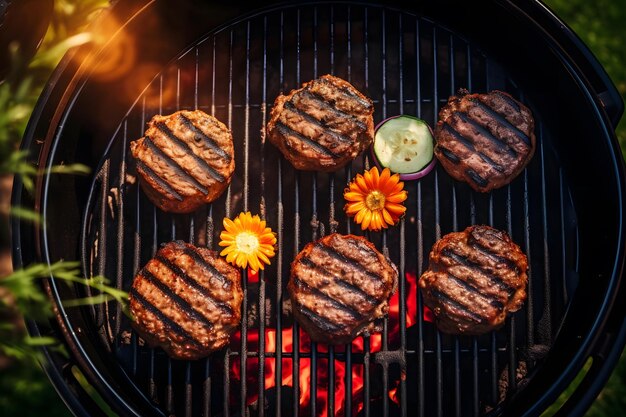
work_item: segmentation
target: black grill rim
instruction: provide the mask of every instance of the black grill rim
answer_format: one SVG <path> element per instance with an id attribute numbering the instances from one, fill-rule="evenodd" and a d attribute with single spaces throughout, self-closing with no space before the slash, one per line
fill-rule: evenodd
<path id="1" fill-rule="evenodd" d="M 572 379 L 590 354 L 604 354 L 606 359 L 593 366 L 590 374 L 593 378 L 585 397 L 580 399 L 580 404 L 588 406 L 595 397 L 612 369 L 624 345 L 626 334 L 626 326 L 623 322 L 623 307 L 613 304 L 624 291 L 620 284 L 624 265 L 624 162 L 618 157 L 621 153 L 613 132 L 609 127 L 621 114 L 620 106 L 609 115 L 602 106 L 595 89 L 578 67 L 579 62 L 573 62 L 565 51 L 561 56 L 594 107 L 596 117 L 603 121 L 604 134 L 608 139 L 613 151 L 610 162 L 616 174 L 619 195 L 617 197 L 620 210 L 620 220 L 613 276 L 592 332 L 588 334 L 576 357 L 576 362 L 572 362 L 550 389 L 532 401 L 536 405 L 523 413 L 531 413 L 544 409 Z M 45 143 L 49 144 L 57 126 L 54 122 L 50 131 L 42 135 L 40 120 L 60 103 L 65 105 L 73 90 L 80 91 L 80 84 L 72 75 L 75 69 L 67 56 L 51 78 L 51 82 L 43 94 L 34 112 L 24 137 L 21 149 L 30 149 L 34 155 L 43 147 L 35 142 L 35 137 L 46 137 Z M 45 231 L 35 229 L 32 225 L 24 224 L 17 219 L 12 219 L 13 261 L 16 269 L 37 259 L 49 261 L 46 245 L 43 250 L 38 241 Z M 565 36 L 575 40 L 575 35 L 563 30 L 564 25 L 538 3 L 530 2 L 524 9 L 506 2 L 498 2 L 513 10 L 538 19 L 543 13 L 548 15 L 542 23 L 532 20 L 543 31 L 565 32 Z M 92 381 L 103 381 L 97 375 L 88 373 L 96 370 L 95 365 L 82 355 L 86 353 L 80 349 L 81 341 L 77 335 L 67 332 L 67 314 L 57 315 L 58 323 L 51 325 L 65 335 L 74 356 Z M 12 205 L 17 206 L 23 205 L 39 207 L 24 191 L 22 182 L 16 177 L 13 190 Z M 127 405 L 119 395 L 120 391 L 110 387 L 98 387 L 107 400 L 118 405 Z M 50 330 L 47 324 L 29 323 L 32 331 L 41 330 L 44 334 Z M 54 281 L 46 282 L 46 288 L 59 300 Z M 40 162 L 45 162 L 49 151 L 44 148 Z M 592 68 L 600 66 L 595 60 L 591 59 Z M 588 52 L 584 46 L 573 44 L 578 48 Z M 602 341 L 606 344 L 608 339 L 608 346 L 601 350 Z M 34 246 L 36 253 L 25 250 Z M 554 48 L 562 49 L 555 40 Z M 38 190 L 43 185 L 40 180 Z M 612 335 L 603 333 L 613 331 Z M 63 383 L 72 384 L 70 380 Z M 64 385 L 57 380 L 57 384 Z"/>

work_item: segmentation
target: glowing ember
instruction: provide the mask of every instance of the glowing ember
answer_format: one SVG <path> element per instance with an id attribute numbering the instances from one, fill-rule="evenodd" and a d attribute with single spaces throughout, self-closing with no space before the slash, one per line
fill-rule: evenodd
<path id="1" fill-rule="evenodd" d="M 281 346 L 278 346 L 277 328 L 266 328 L 264 336 L 265 342 L 265 350 L 269 357 L 264 359 L 264 386 L 266 390 L 276 386 L 293 387 L 293 361 L 291 357 L 293 350 L 293 328 L 289 327 L 281 330 Z M 310 412 L 311 406 L 311 395 L 312 373 L 315 372 L 316 384 L 316 393 L 315 403 L 318 416 L 328 417 L 329 362 L 327 358 L 318 356 L 316 370 L 312 370 L 310 357 L 301 357 L 299 359 L 299 404 L 303 413 Z M 341 345 L 334 348 L 335 353 L 340 353 L 341 360 L 334 360 L 334 398 L 335 416 L 344 416 L 346 395 L 352 395 L 352 414 L 355 415 L 363 409 L 364 365 L 353 361 L 350 374 L 352 384 L 351 393 L 347 394 L 345 385 L 346 369 L 344 360 L 345 346 Z M 417 322 L 417 279 L 415 275 L 406 273 L 406 313 L 405 317 L 406 327 L 411 326 Z M 250 356 L 246 361 L 246 377 L 247 391 L 246 404 L 251 404 L 258 400 L 258 375 L 259 359 Z M 400 330 L 399 309 L 399 291 L 390 300 L 388 323 L 388 341 L 391 348 L 398 343 Z M 247 352 L 259 352 L 259 333 L 257 328 L 249 328 L 247 335 Z M 298 341 L 301 354 L 311 353 L 311 342 L 309 336 L 300 330 Z M 374 333 L 369 338 L 369 352 L 379 352 L 382 348 L 382 334 Z M 358 337 L 351 343 L 351 351 L 356 354 L 365 352 L 365 342 L 363 337 Z M 232 360 L 231 373 L 233 380 L 241 383 L 241 365 L 239 360 Z M 392 401 L 399 403 L 398 381 L 390 383 L 391 388 L 387 394 Z M 241 345 L 240 331 L 231 337 L 231 350 L 238 351 Z M 276 375 L 276 360 L 274 356 L 279 347 L 283 355 L 281 362 L 281 375 Z M 248 270 L 248 283 L 256 283 L 259 279 L 258 274 Z M 425 321 L 433 321 L 432 312 L 424 306 L 423 317 Z M 317 344 L 317 352 L 326 355 L 329 350 L 326 344 Z"/>

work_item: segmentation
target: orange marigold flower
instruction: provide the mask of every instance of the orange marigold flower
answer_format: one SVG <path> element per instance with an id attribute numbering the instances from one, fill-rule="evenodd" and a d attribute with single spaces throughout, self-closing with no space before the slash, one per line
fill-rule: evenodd
<path id="1" fill-rule="evenodd" d="M 407 191 L 403 189 L 404 185 L 398 174 L 391 175 L 390 169 L 386 168 L 380 174 L 376 166 L 369 170 L 365 171 L 363 175 L 359 174 L 355 178 L 344 191 L 344 197 L 347 202 L 344 209 L 348 216 L 353 216 L 356 223 L 361 225 L 362 231 L 367 229 L 378 231 L 391 225 L 395 225 L 406 211 L 406 207 L 402 204 L 407 198 Z"/>
<path id="2" fill-rule="evenodd" d="M 253 271 L 263 270 L 265 265 L 270 265 L 270 258 L 275 257 L 275 251 L 274 246 L 277 240 L 270 227 L 266 227 L 266 222 L 260 219 L 259 215 L 252 216 L 250 212 L 241 213 L 232 220 L 228 218 L 224 218 L 223 223 L 225 230 L 221 232 L 219 245 L 225 247 L 219 255 L 226 256 L 227 262 L 242 268 L 250 267 Z"/>

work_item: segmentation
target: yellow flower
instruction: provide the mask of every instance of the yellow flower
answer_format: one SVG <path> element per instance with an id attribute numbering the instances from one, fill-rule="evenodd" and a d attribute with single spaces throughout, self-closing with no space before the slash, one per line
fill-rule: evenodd
<path id="1" fill-rule="evenodd" d="M 386 168 L 379 174 L 378 167 L 374 167 L 368 171 L 365 171 L 363 175 L 359 174 L 355 178 L 344 191 L 344 197 L 347 202 L 344 209 L 348 216 L 353 216 L 356 223 L 361 225 L 362 231 L 367 229 L 378 231 L 391 225 L 395 225 L 406 211 L 406 207 L 402 204 L 407 198 L 407 191 L 403 189 L 404 185 L 398 174 L 391 175 L 390 169 Z"/>
<path id="2" fill-rule="evenodd" d="M 224 217 L 223 224 L 225 230 L 221 232 L 219 245 L 225 247 L 219 255 L 226 256 L 227 262 L 242 268 L 250 267 L 253 271 L 263 270 L 265 265 L 270 263 L 270 258 L 275 257 L 275 251 L 274 246 L 277 240 L 270 227 L 266 227 L 266 222 L 261 220 L 258 215 L 252 216 L 250 212 L 241 213 L 233 220 Z"/>

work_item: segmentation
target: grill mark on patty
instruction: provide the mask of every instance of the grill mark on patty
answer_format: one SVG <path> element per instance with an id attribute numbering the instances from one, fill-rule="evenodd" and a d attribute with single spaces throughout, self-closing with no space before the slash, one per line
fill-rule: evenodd
<path id="1" fill-rule="evenodd" d="M 498 90 L 495 90 L 490 93 L 494 94 L 501 98 L 505 101 L 518 112 L 522 112 L 520 106 L 518 102 L 508 95 Z"/>
<path id="2" fill-rule="evenodd" d="M 474 321 L 480 324 L 488 320 L 488 318 L 484 317 L 473 311 L 471 309 L 455 300 L 447 294 L 441 291 L 433 289 L 430 293 L 442 303 L 442 304 L 451 306 L 461 311 L 470 318 Z"/>
<path id="3" fill-rule="evenodd" d="M 488 248 L 475 241 L 471 242 L 468 242 L 468 247 L 475 250 L 480 253 L 497 263 L 504 264 L 506 268 L 513 271 L 517 274 L 519 274 L 519 269 L 517 265 L 513 262 L 507 258 L 503 257 L 498 254 L 493 252 Z"/>
<path id="4" fill-rule="evenodd" d="M 298 308 L 299 312 L 305 316 L 319 328 L 324 331 L 329 332 L 334 332 L 341 329 L 340 325 L 329 320 L 321 316 L 309 309 L 303 305 L 299 305 Z"/>
<path id="5" fill-rule="evenodd" d="M 294 285 L 316 296 L 323 298 L 327 300 L 337 309 L 348 314 L 357 320 L 361 320 L 363 317 L 359 311 L 350 306 L 346 305 L 330 296 L 322 291 L 318 288 L 312 286 L 300 279 L 299 277 L 295 276 L 294 279 Z"/>
<path id="6" fill-rule="evenodd" d="M 509 297 L 515 294 L 516 290 L 507 283 L 499 276 L 495 274 L 491 271 L 485 268 L 485 265 L 472 261 L 467 257 L 454 251 L 450 248 L 446 248 L 441 251 L 442 255 L 456 262 L 456 264 L 480 271 L 492 283 L 497 285 L 508 294 Z"/>
<path id="7" fill-rule="evenodd" d="M 476 149 L 474 145 L 470 139 L 464 136 L 459 132 L 451 125 L 448 122 L 443 123 L 443 127 L 447 132 L 451 134 L 463 145 L 469 150 L 474 153 L 478 155 L 482 160 L 486 162 L 493 167 L 496 171 L 500 172 L 504 172 L 504 168 L 499 164 L 494 161 L 488 156 L 482 152 Z M 439 145 L 439 149 L 444 149 L 449 152 L 453 154 L 459 162 L 459 157 L 451 151 L 440 146 Z"/>
<path id="8" fill-rule="evenodd" d="M 329 135 L 334 139 L 341 142 L 348 143 L 352 142 L 350 138 L 345 137 L 341 134 L 335 131 L 330 129 L 323 121 L 317 119 L 311 115 L 307 113 L 302 109 L 295 106 L 291 101 L 287 101 L 284 105 L 284 109 L 285 108 L 292 111 L 300 116 L 308 122 L 317 126 L 323 129 L 325 134 Z"/>
<path id="9" fill-rule="evenodd" d="M 143 171 L 145 174 L 147 176 L 156 182 L 163 190 L 174 198 L 179 201 L 183 201 L 183 197 L 165 180 L 159 176 L 148 166 L 141 160 L 137 159 L 136 162 L 137 168 Z"/>
<path id="10" fill-rule="evenodd" d="M 346 281 L 337 277 L 321 265 L 316 264 L 310 257 L 301 257 L 300 262 L 305 266 L 315 270 L 319 273 L 327 277 L 331 278 L 334 284 L 342 287 L 346 290 L 357 294 L 365 300 L 369 305 L 375 306 L 379 303 L 378 299 L 370 295 L 357 286 L 353 285 Z"/>
<path id="11" fill-rule="evenodd" d="M 504 126 L 516 135 L 517 138 L 524 142 L 527 146 L 531 146 L 531 141 L 529 137 L 516 126 L 507 120 L 504 115 L 500 114 L 496 110 L 492 108 L 486 103 L 477 98 L 475 99 L 470 99 L 471 102 L 475 104 L 484 111 L 496 120 L 500 124 Z"/>
<path id="12" fill-rule="evenodd" d="M 335 246 L 332 247 L 338 252 L 342 254 L 347 257 L 351 252 L 345 253 L 341 250 L 344 244 L 355 251 L 361 252 L 365 252 L 369 258 L 378 258 L 378 254 L 373 251 L 366 245 L 360 240 L 347 239 L 342 241 L 340 240 L 334 240 Z M 339 243 L 339 245 L 336 244 Z"/>
<path id="13" fill-rule="evenodd" d="M 288 137 L 293 137 L 306 144 L 315 150 L 335 160 L 339 157 L 330 150 L 324 146 L 305 136 L 297 132 L 287 125 L 279 121 L 276 124 L 276 129 L 278 129 L 283 136 Z"/>
<path id="14" fill-rule="evenodd" d="M 466 113 L 459 110 L 453 111 L 453 115 L 457 115 L 464 123 L 469 124 L 477 131 L 480 136 L 478 137 L 483 137 L 487 139 L 496 145 L 501 149 L 504 150 L 512 156 L 515 157 L 517 156 L 517 152 L 512 148 L 503 140 L 493 135 L 488 129 L 483 126 L 477 121 L 472 118 Z"/>
<path id="15" fill-rule="evenodd" d="M 179 120 L 184 124 L 186 128 L 193 132 L 195 137 L 199 137 L 217 154 L 224 159 L 229 164 L 231 160 L 231 156 L 223 149 L 217 141 L 206 134 L 198 127 L 194 125 L 192 121 L 183 114 L 181 112 L 179 115 Z M 208 120 L 221 131 L 221 126 L 216 123 L 213 119 L 209 118 Z M 226 134 L 228 132 L 223 132 Z"/>
<path id="16" fill-rule="evenodd" d="M 195 154 L 191 148 L 184 140 L 180 138 L 163 122 L 159 122 L 155 124 L 157 130 L 165 135 L 177 146 L 185 151 L 185 153 L 192 157 L 194 160 L 203 170 L 208 172 L 215 179 L 220 182 L 224 182 L 225 178 L 214 168 L 207 163 L 206 161 L 196 154 Z"/>
<path id="17" fill-rule="evenodd" d="M 151 303 L 133 287 L 130 289 L 130 295 L 141 304 L 143 308 L 151 313 L 159 320 L 170 330 L 189 341 L 199 350 L 204 349 L 200 342 L 178 324 L 164 314 L 155 306 Z"/>
<path id="18" fill-rule="evenodd" d="M 175 293 L 172 288 L 171 288 L 161 281 L 150 271 L 144 268 L 140 271 L 139 275 L 144 278 L 153 285 L 160 291 L 167 296 L 177 305 L 179 312 L 182 312 L 191 318 L 204 324 L 207 328 L 211 329 L 213 327 L 213 323 L 206 318 L 202 313 L 198 311 L 188 302 Z"/>
<path id="19" fill-rule="evenodd" d="M 204 195 L 208 195 L 208 190 L 201 184 L 192 176 L 185 171 L 176 161 L 171 158 L 153 142 L 151 138 L 147 136 L 144 137 L 144 142 L 149 149 L 155 154 L 165 161 L 168 166 L 175 172 L 175 174 L 181 177 Z"/>
<path id="20" fill-rule="evenodd" d="M 190 248 L 180 241 L 175 241 L 175 244 L 178 249 L 182 250 L 183 253 L 190 257 L 202 268 L 220 281 L 225 289 L 229 290 L 232 286 L 232 282 L 225 275 L 204 259 L 204 258 L 200 252 L 198 252 L 196 247 Z"/>
<path id="21" fill-rule="evenodd" d="M 482 177 L 472 169 L 466 169 L 465 172 L 471 180 L 481 187 L 485 187 L 488 185 L 488 181 Z"/>
<path id="22" fill-rule="evenodd" d="M 478 298 L 480 298 L 493 307 L 502 310 L 503 304 L 495 298 L 482 293 L 480 289 L 475 287 L 468 282 L 456 276 L 449 271 L 446 271 L 447 275 L 451 282 L 454 282 L 458 286 L 466 290 L 467 291 L 477 295 Z"/>
<path id="23" fill-rule="evenodd" d="M 363 131 L 367 129 L 366 124 L 361 121 L 358 117 L 352 114 L 343 111 L 333 106 L 320 95 L 313 92 L 307 89 L 304 89 L 297 93 L 300 97 L 305 96 L 318 103 L 323 107 L 324 112 L 332 114 L 335 118 L 340 119 L 345 118 L 349 119 L 352 123 L 356 124 L 358 129 Z M 298 108 L 294 103 L 293 105 Z"/>
<path id="24" fill-rule="evenodd" d="M 348 100 L 354 100 L 358 102 L 362 106 L 366 108 L 371 108 L 371 103 L 358 95 L 348 87 L 341 87 L 336 85 L 326 78 L 322 78 L 317 79 L 322 83 L 345 95 Z"/>
<path id="25" fill-rule="evenodd" d="M 357 271 L 361 271 L 367 276 L 379 282 L 383 282 L 383 277 L 373 272 L 366 269 L 364 265 L 362 265 L 356 261 L 347 257 L 343 254 L 339 252 L 334 248 L 323 244 L 317 241 L 314 247 L 319 249 L 335 259 Z"/>
<path id="26" fill-rule="evenodd" d="M 439 151 L 449 160 L 453 163 L 457 165 L 460 161 L 460 158 L 450 150 L 444 147 L 440 146 L 438 146 Z"/>
<path id="27" fill-rule="evenodd" d="M 213 304 L 225 313 L 233 317 L 234 313 L 230 305 L 214 297 L 211 291 L 205 287 L 184 271 L 168 259 L 158 254 L 154 259 L 155 259 L 177 276 L 181 278 L 188 286 L 193 288 L 205 297 L 205 298 L 210 299 Z"/>

